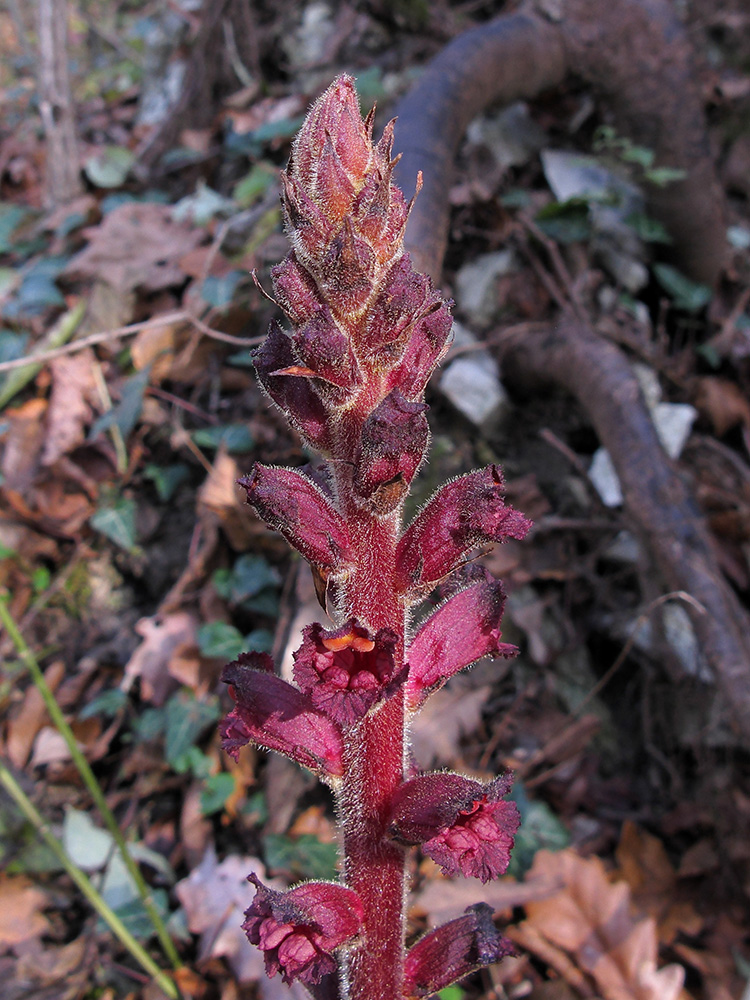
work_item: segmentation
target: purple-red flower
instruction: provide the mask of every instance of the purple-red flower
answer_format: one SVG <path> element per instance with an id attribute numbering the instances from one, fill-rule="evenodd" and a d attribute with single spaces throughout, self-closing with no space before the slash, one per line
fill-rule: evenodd
<path id="1" fill-rule="evenodd" d="M 407 1000 L 418 1000 L 430 996 L 479 969 L 487 966 L 514 952 L 513 945 L 499 933 L 492 920 L 493 910 L 484 902 L 467 908 L 464 915 L 441 926 L 423 936 L 406 954 L 403 996 Z"/>
<path id="2" fill-rule="evenodd" d="M 523 539 L 531 525 L 524 516 L 504 502 L 504 481 L 498 466 L 492 465 L 482 470 L 470 473 L 445 484 L 430 500 L 407 529 L 399 544 L 397 552 L 399 583 L 405 593 L 429 591 L 458 566 L 472 550 L 483 544 L 500 542 L 507 538 Z"/>
<path id="3" fill-rule="evenodd" d="M 421 845 L 422 851 L 440 865 L 445 874 L 479 878 L 484 884 L 506 871 L 520 818 L 515 803 L 503 801 L 512 784 L 512 776 L 507 774 L 485 784 L 455 773 L 424 774 L 403 784 L 397 791 L 392 802 L 390 825 L 392 837 L 404 843 Z"/>
<path id="4" fill-rule="evenodd" d="M 271 657 L 263 653 L 245 653 L 224 668 L 221 679 L 230 685 L 230 693 L 236 706 L 221 724 L 222 747 L 236 759 L 241 747 L 251 743 L 279 752 L 326 777 L 337 777 L 343 773 L 343 744 L 340 730 L 328 717 L 317 710 L 307 695 L 274 674 Z"/>
<path id="5" fill-rule="evenodd" d="M 349 552 L 349 537 L 345 522 L 331 502 L 315 484 L 304 475 L 291 469 L 266 466 L 256 462 L 250 474 L 237 481 L 247 491 L 247 502 L 269 526 L 280 532 L 310 563 L 328 571 L 339 571 L 345 566 Z"/>
<path id="6" fill-rule="evenodd" d="M 451 676 L 482 657 L 490 655 L 510 657 L 517 653 L 517 647 L 500 641 L 500 626 L 505 600 L 505 594 L 501 583 L 483 569 L 480 580 L 453 594 L 420 626 L 405 655 L 410 668 L 405 688 L 407 703 L 411 709 L 418 708 L 428 695 L 439 689 Z"/>
<path id="7" fill-rule="evenodd" d="M 355 462 L 354 485 L 359 495 L 369 500 L 372 507 L 379 515 L 388 514 L 397 508 L 403 499 L 412 480 L 424 458 L 429 440 L 429 430 L 425 412 L 428 408 L 425 403 L 408 401 L 398 389 L 394 389 L 367 418 L 362 428 L 361 442 Z"/>
<path id="8" fill-rule="evenodd" d="M 275 891 L 266 886 L 252 873 L 248 878 L 257 888 L 255 899 L 247 911 L 243 927 L 250 942 L 263 950 L 266 972 L 270 978 L 280 972 L 287 986 L 297 979 L 307 984 L 318 984 L 326 976 L 336 972 L 337 966 L 335 951 L 353 939 L 360 930 L 363 914 L 362 902 L 356 892 L 340 885 L 326 882 L 307 882 L 287 891 Z"/>
<path id="9" fill-rule="evenodd" d="M 360 720 L 375 703 L 389 693 L 400 678 L 394 678 L 394 649 L 397 636 L 388 630 L 382 630 L 373 636 L 363 627 L 351 620 L 336 631 L 327 631 L 318 623 L 305 627 L 302 645 L 295 653 L 294 677 L 301 690 L 309 696 L 314 706 L 339 725 L 348 726 Z"/>

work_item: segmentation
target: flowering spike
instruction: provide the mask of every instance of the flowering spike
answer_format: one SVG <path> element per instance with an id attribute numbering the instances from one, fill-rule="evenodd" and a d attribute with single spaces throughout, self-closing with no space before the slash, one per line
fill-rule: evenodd
<path id="1" fill-rule="evenodd" d="M 426 775 L 405 783 L 408 716 L 451 675 L 485 653 L 509 655 L 512 648 L 498 640 L 504 592 L 486 576 L 468 581 L 423 624 L 406 651 L 410 606 L 458 567 L 479 544 L 524 535 L 529 523 L 503 502 L 502 481 L 496 467 L 462 477 L 438 492 L 404 533 L 402 525 L 403 500 L 426 454 L 429 436 L 423 392 L 451 337 L 450 307 L 402 249 L 411 204 L 393 183 L 393 122 L 373 145 L 373 113 L 362 121 L 352 78 L 343 75 L 314 103 L 296 139 L 282 183 L 284 221 L 293 251 L 272 273 L 275 296 L 292 329 L 283 332 L 275 323 L 254 359 L 260 383 L 307 443 L 326 456 L 315 472 L 257 466 L 241 481 L 251 505 L 310 562 L 318 599 L 335 621 L 331 631 L 316 623 L 306 628 L 292 668 L 296 687 L 278 678 L 266 654 L 245 654 L 224 672 L 237 705 L 223 725 L 224 745 L 231 754 L 248 741 L 277 750 L 319 773 L 334 788 L 342 833 L 344 887 L 309 883 L 280 894 L 259 885 L 245 925 L 249 938 L 264 950 L 268 973 L 303 982 L 316 1000 L 401 1000 L 426 996 L 510 950 L 492 924 L 489 908 L 481 906 L 423 938 L 405 957 L 405 844 L 418 844 L 449 872 L 461 872 L 486 880 L 504 870 L 517 821 L 514 805 L 503 801 L 508 779 L 484 784 L 459 775 Z"/>
<path id="2" fill-rule="evenodd" d="M 400 584 L 405 593 L 429 590 L 456 568 L 469 552 L 484 543 L 499 542 L 509 537 L 523 539 L 530 527 L 530 522 L 504 502 L 504 483 L 499 467 L 492 465 L 485 469 L 460 477 L 444 485 L 431 499 L 408 528 L 399 544 L 397 555 Z"/>
<path id="3" fill-rule="evenodd" d="M 320 984 L 323 978 L 334 974 L 337 968 L 335 951 L 353 939 L 360 930 L 363 913 L 362 903 L 357 894 L 347 887 L 327 882 L 306 882 L 286 892 L 276 891 L 266 886 L 252 873 L 248 878 L 257 888 L 255 899 L 247 911 L 243 927 L 251 943 L 263 949 L 267 975 L 271 978 L 279 972 L 287 986 L 297 979 L 306 984 Z"/>
<path id="4" fill-rule="evenodd" d="M 414 709 L 423 703 L 427 696 L 437 690 L 453 675 L 477 660 L 487 655 L 510 657 L 519 652 L 515 646 L 500 642 L 500 626 L 505 600 L 505 594 L 501 583 L 482 570 L 483 579 L 453 594 L 420 627 L 410 645 L 407 654 L 409 672 L 406 688 L 407 705 Z"/>
<path id="5" fill-rule="evenodd" d="M 474 971 L 487 966 L 514 952 L 513 945 L 498 932 L 492 920 L 492 909 L 484 902 L 467 908 L 464 915 L 441 926 L 423 936 L 409 951 L 406 957 L 403 995 L 406 1000 L 418 1000 L 431 996 Z"/>
<path id="6" fill-rule="evenodd" d="M 221 679 L 229 685 L 236 706 L 221 725 L 222 747 L 236 759 L 240 748 L 250 742 L 281 753 L 328 778 L 335 778 L 342 774 L 343 747 L 340 730 L 331 720 L 315 709 L 310 699 L 295 687 L 273 674 L 273 663 L 267 654 L 245 653 L 224 668 Z"/>
<path id="7" fill-rule="evenodd" d="M 280 532 L 308 561 L 327 570 L 340 571 L 345 567 L 350 547 L 346 524 L 331 503 L 311 481 L 298 472 L 288 469 L 266 466 L 256 463 L 251 473 L 237 481 L 247 491 L 247 501 L 267 524 Z"/>
<path id="8" fill-rule="evenodd" d="M 391 809 L 391 836 L 405 844 L 421 844 L 423 852 L 440 865 L 447 876 L 478 877 L 484 884 L 504 873 L 510 861 L 510 853 L 520 821 L 516 803 L 503 801 L 512 783 L 512 776 L 507 774 L 487 784 L 454 773 L 433 773 L 419 776 L 403 784 L 394 797 Z"/>
<path id="9" fill-rule="evenodd" d="M 391 630 L 383 629 L 374 637 L 364 628 L 351 620 L 336 631 L 325 631 L 318 622 L 304 628 L 302 644 L 294 655 L 294 677 L 301 690 L 309 695 L 315 707 L 341 726 L 350 726 L 365 716 L 372 706 L 392 692 L 395 685 L 405 676 L 394 677 L 394 653 L 397 637 Z"/>

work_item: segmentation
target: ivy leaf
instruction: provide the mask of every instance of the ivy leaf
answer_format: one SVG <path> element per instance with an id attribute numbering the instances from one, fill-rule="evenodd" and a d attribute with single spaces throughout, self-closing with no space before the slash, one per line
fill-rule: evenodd
<path id="1" fill-rule="evenodd" d="M 670 184 L 684 179 L 687 175 L 685 170 L 665 166 L 644 171 L 646 179 L 655 185 L 662 188 Z"/>
<path id="2" fill-rule="evenodd" d="M 102 415 L 94 422 L 88 436 L 89 440 L 93 440 L 110 427 L 114 425 L 118 427 L 123 437 L 127 438 L 139 419 L 142 408 L 145 390 L 148 384 L 150 369 L 150 365 L 126 379 L 123 386 L 120 402 Z"/>
<path id="3" fill-rule="evenodd" d="M 178 489 L 189 478 L 189 467 L 183 463 L 176 463 L 165 466 L 161 466 L 151 463 L 144 468 L 144 477 L 152 482 L 159 498 L 163 502 L 169 501 Z"/>
<path id="4" fill-rule="evenodd" d="M 167 762 L 171 766 L 196 743 L 205 729 L 212 723 L 216 722 L 221 714 L 217 699 L 206 701 L 199 701 L 191 694 L 184 692 L 178 692 L 170 698 L 166 706 L 165 751 Z"/>
<path id="5" fill-rule="evenodd" d="M 136 547 L 136 514 L 137 508 L 134 500 L 127 498 L 120 498 L 114 504 L 100 507 L 90 518 L 90 525 L 124 550 L 132 553 Z"/>
<path id="6" fill-rule="evenodd" d="M 192 437 L 195 443 L 200 447 L 215 450 L 223 446 L 231 453 L 245 453 L 251 451 L 254 445 L 254 438 L 245 424 L 236 423 L 215 427 L 203 428 L 193 432 Z"/>
<path id="7" fill-rule="evenodd" d="M 712 291 L 708 286 L 692 281 L 675 268 L 667 264 L 657 263 L 652 267 L 661 286 L 671 297 L 676 308 L 692 313 L 697 313 L 711 301 Z"/>
<path id="8" fill-rule="evenodd" d="M 230 661 L 236 659 L 245 648 L 245 638 L 238 629 L 227 623 L 217 621 L 201 625 L 197 632 L 197 639 L 201 653 L 205 656 Z"/>
<path id="9" fill-rule="evenodd" d="M 225 771 L 208 777 L 201 792 L 200 799 L 201 811 L 204 816 L 209 816 L 222 811 L 228 798 L 235 791 L 235 782 L 233 776 Z"/>
<path id="10" fill-rule="evenodd" d="M 285 835 L 272 833 L 265 836 L 263 842 L 265 858 L 268 868 L 289 873 L 295 878 L 332 879 L 336 876 L 338 856 L 338 849 L 336 843 L 323 843 L 313 834 L 303 834 L 293 839 Z"/>
<path id="11" fill-rule="evenodd" d="M 240 284 L 246 277 L 246 272 L 234 270 L 223 276 L 209 276 L 204 280 L 201 290 L 201 296 L 206 303 L 217 309 L 227 306 L 231 303 Z"/>

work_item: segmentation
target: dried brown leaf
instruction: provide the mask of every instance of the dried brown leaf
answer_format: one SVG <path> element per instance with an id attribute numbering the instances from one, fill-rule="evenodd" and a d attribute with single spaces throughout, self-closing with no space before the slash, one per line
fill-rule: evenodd
<path id="1" fill-rule="evenodd" d="M 545 899 L 528 903 L 526 924 L 554 946 L 567 952 L 581 969 L 592 977 L 605 1000 L 677 1000 L 682 990 L 685 969 L 675 964 L 658 970 L 658 940 L 655 921 L 651 918 L 637 919 L 631 915 L 631 896 L 629 886 L 623 882 L 610 882 L 600 858 L 583 859 L 570 848 L 556 853 L 542 851 L 537 854 L 529 876 L 561 879 L 565 887 Z"/>
<path id="2" fill-rule="evenodd" d="M 491 691 L 490 685 L 483 685 L 475 689 L 467 688 L 465 678 L 461 677 L 454 680 L 429 698 L 424 707 L 415 718 L 411 729 L 413 754 L 419 766 L 426 769 L 436 763 L 454 765 L 459 754 L 459 745 L 462 737 L 476 731 L 481 719 L 483 708 Z"/>
<path id="3" fill-rule="evenodd" d="M 0 873 L 0 949 L 19 945 L 43 934 L 48 928 L 48 921 L 41 912 L 47 904 L 47 896 L 24 876 L 11 876 Z"/>
<path id="4" fill-rule="evenodd" d="M 169 671 L 170 661 L 181 646 L 195 643 L 197 624 L 195 618 L 187 612 L 177 611 L 172 613 L 140 619 L 134 628 L 143 639 L 131 657 L 125 669 L 124 685 L 130 686 L 136 677 L 141 678 L 141 697 L 157 705 L 161 705 L 176 682 Z"/>
<path id="5" fill-rule="evenodd" d="M 3 476 L 5 489 L 25 493 L 35 479 L 46 434 L 44 419 L 47 409 L 47 401 L 38 398 L 29 400 L 19 407 L 6 412 L 6 416 L 10 425 L 5 437 L 5 443 L 0 470 Z"/>
<path id="6" fill-rule="evenodd" d="M 51 363 L 52 387 L 46 421 L 46 436 L 41 460 L 43 465 L 51 465 L 64 455 L 68 454 L 85 440 L 86 429 L 92 418 L 92 405 L 96 400 L 96 389 L 93 371 L 95 361 L 92 350 L 85 350 L 78 354 L 56 359 Z"/>
<path id="7" fill-rule="evenodd" d="M 694 404 L 712 423 L 716 435 L 720 437 L 736 425 L 743 424 L 750 428 L 750 401 L 736 383 L 718 376 L 704 376 L 699 381 Z"/>
<path id="8" fill-rule="evenodd" d="M 212 515 L 216 517 L 230 544 L 237 551 L 247 551 L 259 534 L 271 536 L 263 524 L 251 514 L 243 500 L 241 492 L 236 482 L 240 475 L 240 471 L 236 461 L 225 450 L 220 450 L 217 454 L 210 473 L 198 492 L 198 510 L 203 516 Z"/>
<path id="9" fill-rule="evenodd" d="M 121 294 L 126 295 L 138 289 L 148 293 L 156 292 L 182 283 L 184 275 L 178 263 L 182 256 L 201 242 L 204 234 L 200 229 L 173 220 L 170 207 L 153 203 L 129 202 L 114 209 L 105 217 L 99 226 L 83 231 L 90 244 L 72 259 L 65 269 L 66 276 L 73 279 L 92 278 L 102 281 Z"/>
<path id="10" fill-rule="evenodd" d="M 49 719 L 42 696 L 37 687 L 32 685 L 26 690 L 20 710 L 9 720 L 6 743 L 6 754 L 13 765 L 18 768 L 24 767 L 28 760 L 36 735 Z M 57 689 L 65 673 L 64 661 L 58 660 L 51 664 L 45 672 L 45 679 L 53 694 Z"/>
<path id="11" fill-rule="evenodd" d="M 679 888 L 677 875 L 660 840 L 628 821 L 624 825 L 616 855 L 620 868 L 619 876 L 627 882 L 631 889 L 634 902 L 640 911 L 655 918 L 657 922 L 660 941 L 667 944 L 672 942 L 680 930 L 691 935 L 699 933 L 703 921 L 688 900 L 678 898 Z"/>

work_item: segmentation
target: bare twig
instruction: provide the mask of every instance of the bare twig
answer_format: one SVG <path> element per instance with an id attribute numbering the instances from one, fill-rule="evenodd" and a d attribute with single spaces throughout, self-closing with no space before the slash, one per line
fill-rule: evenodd
<path id="1" fill-rule="evenodd" d="M 248 338 L 238 337 L 213 329 L 196 316 L 185 310 L 180 310 L 153 317 L 147 320 L 106 331 L 98 332 L 61 347 L 0 363 L 0 373 L 23 367 L 30 364 L 39 365 L 63 356 L 75 353 L 88 347 L 108 342 L 136 334 L 145 329 L 185 322 L 194 325 L 201 333 L 215 340 L 242 347 L 250 347 L 257 346 L 264 340 L 263 336 Z"/>

